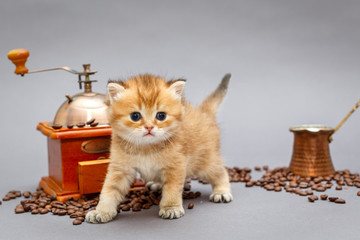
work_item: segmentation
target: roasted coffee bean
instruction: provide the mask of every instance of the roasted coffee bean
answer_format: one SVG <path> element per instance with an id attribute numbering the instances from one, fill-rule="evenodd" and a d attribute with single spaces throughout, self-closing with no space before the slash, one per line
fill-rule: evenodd
<path id="1" fill-rule="evenodd" d="M 25 198 L 30 198 L 31 194 L 31 192 L 27 191 L 23 192 L 24 199 Z"/>
<path id="2" fill-rule="evenodd" d="M 190 191 L 191 189 L 191 185 L 189 184 L 185 184 L 184 187 L 184 189 L 182 190 L 186 191 Z"/>
<path id="3" fill-rule="evenodd" d="M 347 202 L 343 199 L 339 198 L 337 199 L 333 202 L 340 204 L 344 204 Z"/>
<path id="4" fill-rule="evenodd" d="M 54 129 L 61 129 L 62 127 L 62 125 L 58 124 L 53 124 L 52 127 Z"/>
<path id="5" fill-rule="evenodd" d="M 324 192 L 326 189 L 323 187 L 319 187 L 313 190 L 320 192 Z"/>
<path id="6" fill-rule="evenodd" d="M 39 207 L 44 208 L 46 205 L 46 203 L 42 202 L 41 201 L 38 205 Z"/>
<path id="7" fill-rule="evenodd" d="M 337 185 L 335 189 L 338 190 L 342 190 L 342 186 L 338 185 L 338 187 Z"/>
<path id="8" fill-rule="evenodd" d="M 77 219 L 76 218 L 73 222 L 73 225 L 78 225 L 82 224 L 82 221 Z"/>
<path id="9" fill-rule="evenodd" d="M 328 196 L 329 195 L 324 194 L 319 196 L 321 197 L 320 198 L 323 200 L 327 200 Z"/>
<path id="10" fill-rule="evenodd" d="M 254 169 L 256 171 L 261 171 L 261 167 L 259 166 L 255 166 Z"/>
<path id="11" fill-rule="evenodd" d="M 11 198 L 6 196 L 7 197 L 2 198 L 3 201 L 7 201 L 11 200 Z"/>
<path id="12" fill-rule="evenodd" d="M 313 191 L 311 190 L 307 190 L 305 191 L 307 195 L 313 195 Z"/>
<path id="13" fill-rule="evenodd" d="M 86 123 L 85 125 L 85 122 L 80 122 L 77 124 L 75 125 L 80 128 L 85 127 Z"/>
<path id="14" fill-rule="evenodd" d="M 255 181 L 248 181 L 250 182 L 246 182 L 245 186 L 247 187 L 251 187 L 255 185 Z"/>
<path id="15" fill-rule="evenodd" d="M 82 222 L 84 222 L 85 218 L 83 217 L 77 217 L 76 220 L 78 220 Z"/>
<path id="16" fill-rule="evenodd" d="M 90 124 L 91 127 L 95 127 L 100 123 L 98 122 L 94 122 Z"/>
<path id="17" fill-rule="evenodd" d="M 142 208 L 144 209 L 148 209 L 152 206 L 148 203 L 144 203 L 146 204 L 142 205 Z"/>
<path id="18" fill-rule="evenodd" d="M 314 196 L 309 196 L 308 199 L 309 202 L 314 202 L 316 199 L 315 200 Z"/>
<path id="19" fill-rule="evenodd" d="M 67 214 L 70 215 L 76 212 L 76 210 L 74 209 L 69 209 L 68 211 L 67 209 Z"/>
<path id="20" fill-rule="evenodd" d="M 135 203 L 132 207 L 132 211 L 141 211 L 142 207 L 141 203 Z"/>
<path id="21" fill-rule="evenodd" d="M 20 204 L 16 206 L 15 211 L 16 214 L 23 213 L 25 212 L 23 205 Z"/>
<path id="22" fill-rule="evenodd" d="M 37 209 L 33 209 L 31 212 L 31 214 L 39 214 L 39 210 Z"/>
<path id="23" fill-rule="evenodd" d="M 64 209 L 58 209 L 57 214 L 57 215 L 62 216 L 66 215 L 67 213 L 68 212 Z"/>
<path id="24" fill-rule="evenodd" d="M 40 214 L 46 214 L 50 211 L 46 208 L 41 208 L 40 210 Z"/>
<path id="25" fill-rule="evenodd" d="M 2 201 L 0 201 L 0 205 L 2 205 Z"/>
<path id="26" fill-rule="evenodd" d="M 282 191 L 282 188 L 279 186 L 278 186 L 274 188 L 275 192 L 279 192 Z"/>
<path id="27" fill-rule="evenodd" d="M 69 129 L 71 129 L 75 126 L 72 124 L 68 124 L 67 127 Z"/>
<path id="28" fill-rule="evenodd" d="M 339 198 L 337 197 L 330 197 L 328 198 L 330 202 L 333 202 Z"/>
<path id="29" fill-rule="evenodd" d="M 188 205 L 188 209 L 193 209 L 194 205 L 194 203 L 189 203 Z"/>
<path id="30" fill-rule="evenodd" d="M 15 199 L 17 197 L 15 193 L 11 192 L 10 192 L 5 196 L 11 199 Z"/>
<path id="31" fill-rule="evenodd" d="M 88 125 L 89 125 L 95 122 L 95 118 L 92 118 L 85 123 Z"/>
<path id="32" fill-rule="evenodd" d="M 129 211 L 131 208 L 129 204 L 126 205 L 121 208 L 122 211 Z"/>

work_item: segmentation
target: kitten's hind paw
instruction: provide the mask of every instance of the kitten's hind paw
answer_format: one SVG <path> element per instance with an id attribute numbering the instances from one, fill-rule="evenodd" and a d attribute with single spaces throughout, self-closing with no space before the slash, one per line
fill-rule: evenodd
<path id="1" fill-rule="evenodd" d="M 85 218 L 87 222 L 94 223 L 105 223 L 110 221 L 117 216 L 117 211 L 116 210 L 112 211 L 106 211 L 94 210 L 87 213 Z"/>
<path id="2" fill-rule="evenodd" d="M 162 209 L 161 208 L 158 215 L 164 219 L 176 219 L 181 217 L 184 216 L 184 210 L 182 206 L 178 207 L 166 207 Z"/>
<path id="3" fill-rule="evenodd" d="M 150 181 L 146 183 L 146 186 L 152 191 L 158 192 L 159 191 L 162 189 L 162 185 L 160 183 L 152 182 L 154 181 Z"/>
<path id="4" fill-rule="evenodd" d="M 231 193 L 221 193 L 215 192 L 217 193 L 212 193 L 210 196 L 210 201 L 214 202 L 215 203 L 221 203 L 219 202 L 226 203 L 231 202 L 233 199 L 233 197 Z"/>

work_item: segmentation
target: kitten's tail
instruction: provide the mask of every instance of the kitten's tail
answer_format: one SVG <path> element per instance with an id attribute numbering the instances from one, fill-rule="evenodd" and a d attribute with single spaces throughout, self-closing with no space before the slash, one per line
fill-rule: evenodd
<path id="1" fill-rule="evenodd" d="M 215 115 L 223 99 L 227 92 L 228 86 L 231 76 L 231 74 L 227 73 L 223 78 L 221 82 L 214 92 L 212 92 L 209 96 L 205 98 L 205 100 L 201 103 L 200 108 L 201 109 L 206 112 L 212 115 Z"/>

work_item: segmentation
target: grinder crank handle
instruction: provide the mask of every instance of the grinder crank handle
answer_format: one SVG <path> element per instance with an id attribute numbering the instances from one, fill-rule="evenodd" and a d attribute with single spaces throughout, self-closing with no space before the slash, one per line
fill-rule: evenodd
<path id="1" fill-rule="evenodd" d="M 29 51 L 25 49 L 13 49 L 15 50 L 11 50 L 8 54 L 8 58 L 15 64 L 16 68 L 14 72 L 15 74 L 19 74 L 24 77 L 24 74 L 42 72 L 47 71 L 60 70 L 64 70 L 74 74 L 83 74 L 70 68 L 65 66 L 63 67 L 52 68 L 39 70 L 29 72 L 28 68 L 25 67 L 25 64 L 29 55 Z M 96 72 L 97 71 L 93 71 L 89 73 L 92 74 Z"/>
<path id="2" fill-rule="evenodd" d="M 24 74 L 29 72 L 28 68 L 25 67 L 25 64 L 29 55 L 29 51 L 25 49 L 13 49 L 15 50 L 11 50 L 8 54 L 8 58 L 15 64 L 16 68 L 14 72 L 16 74 L 20 74 L 23 76 Z"/>

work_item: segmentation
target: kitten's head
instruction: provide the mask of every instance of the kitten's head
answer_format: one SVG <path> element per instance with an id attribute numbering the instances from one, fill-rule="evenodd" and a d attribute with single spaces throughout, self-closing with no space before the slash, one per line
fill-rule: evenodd
<path id="1" fill-rule="evenodd" d="M 107 89 L 107 102 L 109 106 L 109 120 L 115 134 L 131 143 L 139 145 L 156 144 L 168 140 L 175 135 L 182 118 L 183 112 L 183 106 L 182 102 L 185 80 L 179 80 L 166 82 L 163 78 L 151 75 L 140 75 L 123 82 L 109 82 Z"/>

